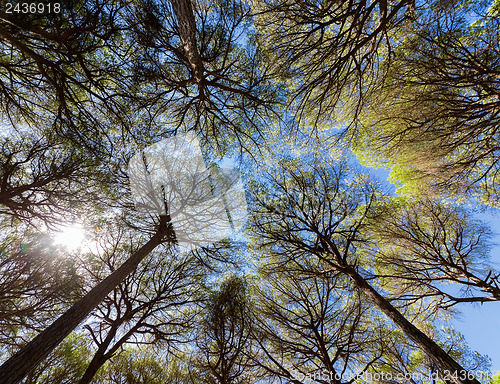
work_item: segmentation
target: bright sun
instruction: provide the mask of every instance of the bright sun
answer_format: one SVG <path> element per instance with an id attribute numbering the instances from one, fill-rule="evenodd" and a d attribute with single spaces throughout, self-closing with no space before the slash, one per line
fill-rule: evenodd
<path id="1" fill-rule="evenodd" d="M 82 225 L 75 224 L 75 225 L 60 227 L 54 235 L 53 238 L 54 244 L 61 245 L 67 248 L 72 250 L 76 249 L 81 246 L 85 238 L 85 231 Z"/>

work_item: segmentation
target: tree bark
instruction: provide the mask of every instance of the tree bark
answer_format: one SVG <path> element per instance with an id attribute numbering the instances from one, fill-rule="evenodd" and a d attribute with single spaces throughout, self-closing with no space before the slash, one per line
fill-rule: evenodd
<path id="1" fill-rule="evenodd" d="M 164 237 L 172 231 L 166 216 L 161 216 L 160 224 L 154 236 L 139 249 L 116 270 L 85 295 L 54 322 L 3 364 L 0 368 L 0 384 L 13 384 L 18 383 L 48 355 L 58 346 L 60 342 L 76 328 L 105 297 L 125 279 L 153 249 L 164 242 Z"/>
<path id="2" fill-rule="evenodd" d="M 410 322 L 391 304 L 382 296 L 352 267 L 345 267 L 341 269 L 368 298 L 374 304 L 400 328 L 405 334 L 409 338 L 425 352 L 429 358 L 435 362 L 442 372 L 449 373 L 449 379 L 458 384 L 480 384 L 478 380 L 468 378 L 467 371 L 429 337 Z M 465 372 L 465 379 L 460 378 Z"/>
<path id="3" fill-rule="evenodd" d="M 130 337 L 136 330 L 141 325 L 140 321 L 122 337 L 108 350 L 108 348 L 116 334 L 119 326 L 121 325 L 122 321 L 120 321 L 120 325 L 113 327 L 108 334 L 104 342 L 100 345 L 98 350 L 92 359 L 84 374 L 78 383 L 79 384 L 90 384 L 93 378 L 97 372 L 115 353 Z"/>
<path id="4" fill-rule="evenodd" d="M 78 383 L 79 384 L 88 384 L 90 383 L 97 372 L 107 360 L 103 355 L 98 355 L 100 356 L 95 355 L 86 370 L 84 374 Z"/>
<path id="5" fill-rule="evenodd" d="M 95 375 L 99 369 L 107 360 L 106 351 L 117 332 L 119 324 L 114 324 L 105 339 L 99 347 L 96 353 L 92 359 L 83 375 L 78 384 L 86 384 L 90 383 L 92 379 Z"/>
<path id="6" fill-rule="evenodd" d="M 171 0 L 172 7 L 178 22 L 180 36 L 186 56 L 192 69 L 194 79 L 197 84 L 201 84 L 203 81 L 203 76 L 204 70 L 202 61 L 197 48 L 196 35 L 196 23 L 191 2 L 191 0 Z"/>

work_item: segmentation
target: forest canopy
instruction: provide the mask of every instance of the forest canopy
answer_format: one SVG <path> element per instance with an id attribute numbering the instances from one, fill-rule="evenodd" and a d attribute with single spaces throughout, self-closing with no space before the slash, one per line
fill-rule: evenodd
<path id="1" fill-rule="evenodd" d="M 485 351 L 475 351 L 453 326 L 461 311 L 476 305 L 497 306 L 500 299 L 500 271 L 495 250 L 496 229 L 479 219 L 478 212 L 498 215 L 500 199 L 500 1 L 442 0 L 121 0 L 1 1 L 0 15 L 0 384 L 89 383 L 111 384 L 410 383 L 494 384 L 499 380 Z M 391 172 L 387 181 L 381 178 L 375 167 Z"/>

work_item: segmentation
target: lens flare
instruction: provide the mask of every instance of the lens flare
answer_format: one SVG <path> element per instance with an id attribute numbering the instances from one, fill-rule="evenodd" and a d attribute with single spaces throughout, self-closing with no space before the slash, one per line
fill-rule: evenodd
<path id="1" fill-rule="evenodd" d="M 82 225 L 74 224 L 76 225 L 66 226 L 59 228 L 53 237 L 54 244 L 63 246 L 68 249 L 74 250 L 82 246 L 82 244 L 85 238 L 85 231 Z"/>

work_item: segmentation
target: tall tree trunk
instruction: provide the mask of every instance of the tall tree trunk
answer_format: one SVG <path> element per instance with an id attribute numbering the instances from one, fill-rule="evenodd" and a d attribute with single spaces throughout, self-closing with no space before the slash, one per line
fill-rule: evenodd
<path id="1" fill-rule="evenodd" d="M 459 378 L 467 371 L 429 337 L 410 322 L 388 301 L 382 296 L 352 267 L 345 267 L 340 270 L 348 275 L 354 283 L 369 299 L 373 303 L 399 327 L 406 335 L 410 339 L 424 351 L 430 359 L 435 362 L 442 372 L 449 372 L 449 378 L 458 384 L 481 384 L 475 379 L 468 379 L 467 373 L 464 380 Z"/>
<path id="2" fill-rule="evenodd" d="M 166 216 L 161 216 L 158 229 L 153 237 L 139 249 L 116 270 L 85 295 L 61 316 L 0 367 L 0 384 L 11 384 L 18 383 L 48 355 L 58 346 L 60 342 L 76 328 L 104 298 L 126 278 L 152 250 L 162 243 L 166 234 L 174 234 Z"/>
<path id="3" fill-rule="evenodd" d="M 115 353 L 136 331 L 141 325 L 141 321 L 140 321 L 123 336 L 107 351 L 108 348 L 117 332 L 118 328 L 122 322 L 116 326 L 111 329 L 106 338 L 104 342 L 100 345 L 98 350 L 92 359 L 84 374 L 78 383 L 79 384 L 90 384 L 93 378 L 97 372 Z"/>
<path id="4" fill-rule="evenodd" d="M 108 359 L 103 356 L 105 355 L 99 355 L 98 357 L 97 353 L 93 358 L 86 370 L 84 374 L 78 383 L 79 384 L 88 384 L 90 383 L 97 372 Z"/>
<path id="5" fill-rule="evenodd" d="M 86 384 L 90 383 L 92 379 L 95 375 L 101 366 L 110 358 L 106 355 L 106 351 L 116 334 L 120 324 L 115 323 L 111 328 L 106 337 L 104 341 L 99 345 L 98 349 L 88 366 L 78 384 Z"/>
<path id="6" fill-rule="evenodd" d="M 192 69 L 195 82 L 200 85 L 203 81 L 203 74 L 204 70 L 202 61 L 197 48 L 196 35 L 196 23 L 193 11 L 191 0 L 171 0 L 172 7 L 178 22 L 180 36 L 187 58 Z"/>

